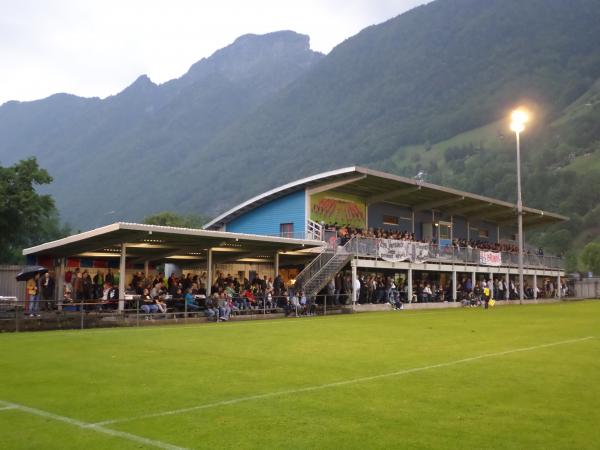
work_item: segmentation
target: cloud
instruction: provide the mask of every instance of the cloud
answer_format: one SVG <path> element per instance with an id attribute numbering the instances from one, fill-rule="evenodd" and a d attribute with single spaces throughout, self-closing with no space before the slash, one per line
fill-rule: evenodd
<path id="1" fill-rule="evenodd" d="M 68 92 L 83 96 L 107 96 L 119 92 L 141 74 L 147 73 L 154 82 L 163 82 L 182 75 L 194 62 L 233 42 L 239 36 L 249 32 L 260 34 L 278 30 L 288 29 L 311 35 L 311 48 L 327 53 L 337 44 L 369 25 L 384 21 L 419 4 L 425 0 L 345 0 L 315 0 L 293 1 L 271 0 L 223 0 L 216 2 L 185 0 L 91 0 L 83 2 L 76 0 L 55 0 L 51 2 L 0 0 L 0 104 L 10 99 L 27 100 L 42 98 L 57 92 Z"/>

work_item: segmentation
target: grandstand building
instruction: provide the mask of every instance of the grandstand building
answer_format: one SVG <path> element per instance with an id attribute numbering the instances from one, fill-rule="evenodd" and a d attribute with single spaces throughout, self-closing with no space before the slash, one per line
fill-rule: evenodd
<path id="1" fill-rule="evenodd" d="M 141 268 L 147 272 L 158 264 L 171 263 L 185 270 L 205 270 L 210 280 L 220 271 L 250 278 L 257 276 L 282 274 L 285 279 L 295 282 L 309 295 L 315 295 L 340 271 L 350 273 L 354 279 L 361 273 L 387 273 L 403 279 L 412 293 L 415 275 L 434 274 L 445 283 L 452 285 L 452 300 L 456 300 L 457 280 L 467 275 L 471 280 L 503 278 L 507 281 L 516 277 L 518 256 L 514 251 L 500 251 L 515 245 L 517 217 L 515 204 L 360 167 L 348 167 L 319 174 L 283 185 L 250 199 L 215 218 L 201 230 L 195 230 L 138 224 L 118 223 L 24 250 L 30 261 L 54 266 L 59 277 L 67 267 L 114 268 L 125 274 Z M 527 251 L 524 259 L 526 284 L 538 286 L 538 277 L 560 280 L 564 273 L 563 259 Z M 557 214 L 525 207 L 523 221 L 525 231 L 569 219 Z M 340 228 L 354 230 L 380 229 L 392 235 L 396 232 L 410 233 L 412 240 L 399 240 L 365 234 L 340 238 Z M 123 298 L 125 291 L 125 277 L 121 277 L 120 288 Z M 459 246 L 460 242 L 476 242 L 480 245 Z"/>

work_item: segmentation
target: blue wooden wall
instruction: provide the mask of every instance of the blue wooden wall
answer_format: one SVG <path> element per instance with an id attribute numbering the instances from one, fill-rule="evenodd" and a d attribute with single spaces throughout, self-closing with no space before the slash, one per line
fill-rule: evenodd
<path id="1" fill-rule="evenodd" d="M 226 225 L 226 231 L 231 232 L 265 235 L 279 235 L 280 231 L 280 224 L 285 223 L 293 223 L 293 227 L 294 237 L 303 237 L 299 234 L 305 231 L 306 209 L 305 193 L 304 189 L 269 202 L 255 209 L 250 211 L 235 219 Z"/>

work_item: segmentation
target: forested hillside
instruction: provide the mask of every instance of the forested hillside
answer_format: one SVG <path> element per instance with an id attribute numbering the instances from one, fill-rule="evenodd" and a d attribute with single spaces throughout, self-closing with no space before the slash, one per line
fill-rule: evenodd
<path id="1" fill-rule="evenodd" d="M 239 38 L 231 45 L 196 63 L 180 78 L 157 86 L 145 74 L 119 94 L 103 100 L 97 98 L 87 99 L 61 93 L 35 102 L 8 102 L 0 107 L 0 162 L 11 163 L 33 154 L 55 179 L 49 191 L 55 198 L 63 218 L 79 228 L 93 227 L 118 220 L 139 220 L 150 213 L 162 210 L 190 211 L 189 201 L 210 191 L 209 174 L 215 174 L 210 164 L 192 170 L 186 166 L 185 159 L 201 151 L 218 132 L 251 112 L 319 61 L 324 55 L 309 50 L 309 36 L 283 31 L 260 36 L 246 35 Z"/>
<path id="2" fill-rule="evenodd" d="M 119 95 L 105 100 L 85 99 L 61 95 L 43 101 L 24 104 L 10 103 L 0 107 L 0 160 L 17 159 L 34 153 L 55 178 L 52 190 L 63 215 L 78 226 L 90 226 L 121 219 L 138 219 L 155 211 L 170 210 L 213 215 L 280 183 L 333 168 L 361 164 L 412 176 L 424 170 L 428 180 L 513 201 L 515 197 L 514 141 L 504 120 L 513 106 L 524 104 L 532 110 L 534 121 L 523 136 L 525 204 L 571 215 L 573 221 L 537 235 L 537 242 L 557 251 L 566 251 L 574 241 L 578 247 L 597 236 L 599 160 L 598 155 L 598 81 L 600 77 L 600 4 L 599 0 L 438 0 L 365 30 L 342 43 L 325 57 L 310 51 L 307 37 L 288 32 L 262 37 L 246 37 L 194 66 L 184 77 L 157 87 L 144 76 Z"/>

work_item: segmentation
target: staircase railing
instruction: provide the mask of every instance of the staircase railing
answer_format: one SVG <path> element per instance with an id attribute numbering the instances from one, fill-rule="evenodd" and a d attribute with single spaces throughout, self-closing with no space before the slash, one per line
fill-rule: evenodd
<path id="1" fill-rule="evenodd" d="M 307 223 L 307 237 L 311 239 L 322 241 L 323 239 L 323 226 L 317 222 L 314 221 L 308 218 Z"/>
<path id="2" fill-rule="evenodd" d="M 319 272 L 335 254 L 335 249 L 324 247 L 322 252 L 305 267 L 298 275 L 295 280 L 295 286 L 299 287 L 306 286 L 307 282 Z"/>
<path id="3" fill-rule="evenodd" d="M 306 295 L 314 295 L 318 293 L 331 278 L 337 274 L 356 253 L 356 242 L 353 237 L 343 246 L 332 249 L 326 247 L 321 254 L 310 263 L 297 277 L 295 285 L 299 289 L 303 290 Z"/>

